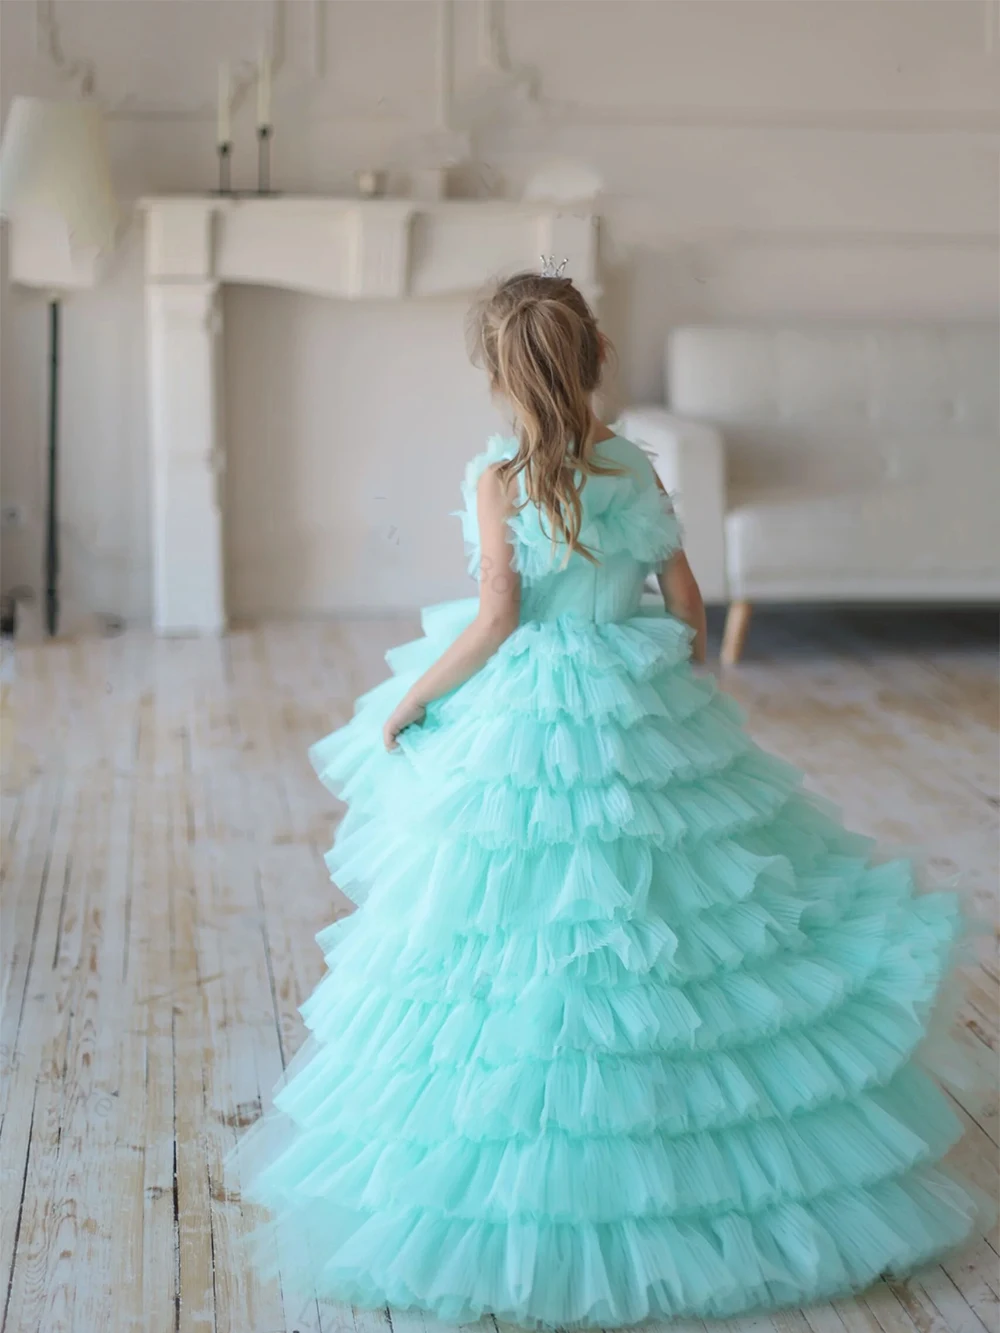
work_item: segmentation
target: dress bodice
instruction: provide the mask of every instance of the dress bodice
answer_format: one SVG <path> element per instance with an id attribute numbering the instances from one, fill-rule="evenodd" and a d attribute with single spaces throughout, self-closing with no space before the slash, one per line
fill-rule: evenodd
<path id="1" fill-rule="evenodd" d="M 619 474 L 588 476 L 581 492 L 583 517 L 579 540 L 596 556 L 596 564 L 574 551 L 566 561 L 564 543 L 552 543 L 547 524 L 538 507 L 524 496 L 523 473 L 519 479 L 521 506 L 509 521 L 509 539 L 513 549 L 513 564 L 522 579 L 521 622 L 542 621 L 569 614 L 596 621 L 622 620 L 636 614 L 647 575 L 681 545 L 678 523 L 669 500 L 658 488 L 651 464 L 640 448 L 618 435 L 598 445 L 600 458 L 623 469 Z M 476 487 L 486 467 L 514 455 L 517 441 L 494 437 L 485 451 L 469 462 L 463 485 L 464 508 L 460 511 L 472 575 L 479 576 L 480 550 L 476 500 Z"/>

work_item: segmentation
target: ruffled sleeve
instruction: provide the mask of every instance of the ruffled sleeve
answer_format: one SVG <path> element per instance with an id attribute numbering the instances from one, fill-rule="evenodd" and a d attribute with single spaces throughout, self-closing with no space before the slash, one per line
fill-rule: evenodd
<path id="1" fill-rule="evenodd" d="M 521 473 L 518 478 L 519 508 L 507 519 L 510 544 L 513 548 L 512 567 L 526 582 L 536 581 L 558 568 L 562 560 L 559 544 L 554 547 L 535 504 L 525 504 L 524 478 Z M 461 519 L 469 573 L 477 579 L 480 571 L 481 550 L 477 506 L 477 490 L 480 479 L 487 468 L 516 454 L 518 446 L 516 439 L 492 436 L 485 450 L 471 460 L 467 466 L 462 486 L 463 508 L 454 512 Z"/>
<path id="2" fill-rule="evenodd" d="M 622 440 L 619 446 L 627 451 L 627 471 L 620 476 L 590 478 L 584 489 L 580 541 L 598 558 L 627 553 L 640 563 L 654 569 L 681 547 L 681 531 L 671 500 L 658 488 L 651 465 L 640 449 Z M 533 503 L 524 504 L 523 477 L 519 478 L 522 505 L 508 520 L 514 568 L 527 583 L 536 581 L 557 571 L 563 563 L 564 543 L 554 543 L 539 509 Z M 477 486 L 486 468 L 517 453 L 517 440 L 493 436 L 484 451 L 469 462 L 462 485 L 463 508 L 454 512 L 461 519 L 470 575 L 479 577 L 480 547 L 477 511 Z"/>
<path id="3" fill-rule="evenodd" d="M 606 508 L 583 525 L 580 540 L 591 549 L 604 556 L 627 553 L 640 563 L 652 567 L 659 566 L 680 548 L 683 542 L 680 527 L 670 496 L 660 490 L 650 469 L 649 478 L 637 478 L 634 484 L 619 487 Z"/>
<path id="4" fill-rule="evenodd" d="M 477 489 L 480 480 L 487 468 L 500 461 L 513 457 L 517 450 L 517 441 L 497 435 L 490 438 L 485 449 L 467 464 L 461 488 L 463 503 L 462 508 L 452 512 L 461 522 L 469 572 L 475 579 L 479 576 L 481 553 L 477 506 Z M 517 568 L 517 545 L 512 532 L 512 541 L 515 551 L 515 568 Z"/>

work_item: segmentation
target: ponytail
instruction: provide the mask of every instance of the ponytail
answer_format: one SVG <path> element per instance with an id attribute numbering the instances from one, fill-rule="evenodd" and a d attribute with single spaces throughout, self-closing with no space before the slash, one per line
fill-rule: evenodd
<path id="1" fill-rule="evenodd" d="M 578 540 L 582 522 L 581 487 L 586 476 L 616 474 L 619 468 L 596 461 L 592 430 L 591 397 L 599 383 L 603 344 L 592 312 L 570 279 L 523 273 L 503 283 L 485 297 L 473 313 L 473 356 L 486 367 L 494 386 L 511 404 L 517 423 L 518 450 L 514 457 L 500 464 L 497 471 L 503 484 L 523 473 L 527 498 L 538 506 L 549 529 L 553 545 L 560 544 L 593 562 L 595 556 Z"/>

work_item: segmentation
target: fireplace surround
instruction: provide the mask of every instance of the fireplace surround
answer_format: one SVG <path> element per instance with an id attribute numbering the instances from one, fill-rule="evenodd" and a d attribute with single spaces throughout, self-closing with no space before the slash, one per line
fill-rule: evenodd
<path id="1" fill-rule="evenodd" d="M 220 371 L 223 328 L 220 288 L 231 283 L 270 285 L 347 301 L 389 301 L 472 294 L 489 275 L 536 267 L 542 254 L 565 258 L 576 282 L 591 302 L 598 300 L 596 220 L 588 205 L 544 202 L 363 200 L 294 197 L 237 199 L 206 196 L 180 196 L 143 199 L 146 228 L 145 249 L 149 438 L 151 452 L 153 619 L 158 634 L 219 634 L 226 629 L 221 478 L 226 459 L 225 412 Z"/>

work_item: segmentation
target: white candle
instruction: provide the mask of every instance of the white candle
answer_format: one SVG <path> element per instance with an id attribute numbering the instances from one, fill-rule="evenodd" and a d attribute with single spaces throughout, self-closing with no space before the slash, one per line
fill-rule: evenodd
<path id="1" fill-rule="evenodd" d="M 272 69 L 270 56 L 262 50 L 258 63 L 257 96 L 257 127 L 271 127 L 271 83 Z"/>
<path id="2" fill-rule="evenodd" d="M 230 70 L 227 61 L 219 65 L 218 78 L 217 140 L 219 145 L 231 143 L 231 93 Z"/>

